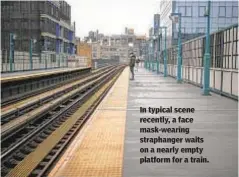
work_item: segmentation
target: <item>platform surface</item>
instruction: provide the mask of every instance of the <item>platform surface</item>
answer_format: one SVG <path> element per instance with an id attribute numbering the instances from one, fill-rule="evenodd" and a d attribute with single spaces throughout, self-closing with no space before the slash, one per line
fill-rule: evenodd
<path id="1" fill-rule="evenodd" d="M 44 75 L 45 76 L 53 74 L 55 74 L 67 72 L 78 70 L 85 69 L 84 67 L 80 68 L 56 68 L 44 70 L 39 70 L 25 71 L 6 73 L 1 73 L 1 82 L 15 81 L 18 80 L 22 79 L 38 77 L 40 76 L 40 77 Z"/>
<path id="2" fill-rule="evenodd" d="M 51 68 L 53 69 L 41 70 L 25 71 L 13 72 L 9 73 L 11 72 L 1 73 L 1 77 L 3 78 L 17 76 L 22 76 L 35 74 L 46 73 L 50 72 L 48 73 L 59 71 L 66 71 L 67 69 L 71 69 L 69 68 Z"/>
<path id="3" fill-rule="evenodd" d="M 174 78 L 169 77 L 165 78 L 162 74 L 158 74 L 147 71 L 142 68 L 135 72 L 135 81 L 129 81 L 129 69 L 126 69 L 114 86 L 97 109 L 91 118 L 72 144 L 51 172 L 49 177 L 119 177 L 224 177 L 236 177 L 238 173 L 238 111 L 238 102 L 212 93 L 212 96 L 202 96 L 200 88 L 186 83 L 178 84 Z M 140 164 L 140 158 L 145 156 L 150 157 L 155 156 L 161 158 L 171 158 L 174 156 L 178 158 L 203 157 L 208 159 L 209 163 L 146 163 Z M 140 138 L 145 137 L 154 138 L 159 136 L 165 138 L 178 138 L 193 137 L 197 136 L 204 139 L 204 143 L 185 143 L 185 142 L 173 144 L 168 143 L 146 144 L 140 143 Z M 173 124 L 151 123 L 144 124 L 139 121 L 141 117 L 159 117 L 164 116 L 171 119 L 180 116 L 193 118 L 193 123 L 189 124 L 182 124 L 177 123 Z M 156 115 L 148 113 L 140 113 L 140 107 L 152 107 L 159 108 L 160 106 L 178 108 L 195 108 L 195 113 L 163 113 Z M 202 154 L 197 153 L 193 154 L 179 152 L 178 154 L 168 153 L 140 153 L 140 148 L 172 148 L 203 148 Z M 180 126 L 184 128 L 189 128 L 189 133 L 140 133 L 140 128 L 151 128 L 156 126 L 162 128 L 175 128 Z"/>
<path id="4" fill-rule="evenodd" d="M 162 74 L 158 75 L 141 68 L 135 72 L 135 80 L 130 82 L 129 87 L 125 139 L 123 169 L 123 177 L 236 177 L 238 173 L 238 102 L 215 94 L 208 96 L 201 96 L 201 88 L 188 84 L 178 84 L 175 79 L 170 77 L 164 78 Z M 146 144 L 140 143 L 140 138 L 147 137 L 192 137 L 198 136 L 204 138 L 204 143 L 191 144 L 183 142 L 179 144 L 164 144 L 160 143 L 154 144 Z M 209 163 L 194 164 L 190 163 L 146 163 L 140 164 L 140 158 L 145 156 L 150 157 L 156 156 L 160 158 L 171 158 L 172 156 L 181 157 L 198 157 L 202 156 L 208 159 Z M 158 153 L 140 153 L 140 148 L 168 148 L 173 146 L 180 148 L 192 148 L 197 147 L 204 148 L 202 154 L 184 154 L 180 153 L 176 154 Z M 175 124 L 149 123 L 140 123 L 140 117 L 159 117 L 164 116 L 169 118 L 181 116 L 194 118 L 193 124 Z M 148 113 L 140 113 L 140 106 L 145 108 L 152 107 L 159 108 L 160 106 L 167 107 L 195 108 L 195 113 L 180 114 L 170 113 L 161 113 L 156 115 Z M 157 126 L 161 128 L 179 127 L 190 128 L 190 134 L 178 133 L 140 133 L 140 128 L 151 128 Z"/>
<path id="5" fill-rule="evenodd" d="M 126 112 L 127 102 L 129 70 L 130 69 L 126 68 L 116 82 L 102 102 L 100 104 L 94 113 L 64 154 L 53 169 L 48 177 L 118 177 L 122 176 L 123 155 Z"/>

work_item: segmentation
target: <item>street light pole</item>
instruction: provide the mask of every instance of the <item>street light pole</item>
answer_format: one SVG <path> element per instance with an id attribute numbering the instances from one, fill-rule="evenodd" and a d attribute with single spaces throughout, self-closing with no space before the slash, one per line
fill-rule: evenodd
<path id="1" fill-rule="evenodd" d="M 13 33 L 10 33 L 10 37 L 9 35 L 10 39 L 9 50 L 9 58 L 10 68 L 10 72 L 14 71 L 13 70 L 13 52 L 11 51 L 15 50 L 13 48 Z"/>
<path id="2" fill-rule="evenodd" d="M 153 72 L 153 58 L 154 56 L 153 51 L 154 53 L 153 49 L 154 45 L 153 43 L 154 41 L 152 37 L 151 40 L 151 54 L 150 61 L 151 65 L 150 68 Z"/>
<path id="3" fill-rule="evenodd" d="M 47 51 L 48 47 L 48 43 L 45 39 L 44 41 L 44 50 Z M 47 63 L 47 52 L 43 55 L 45 55 L 45 69 L 47 69 L 48 68 Z"/>
<path id="4" fill-rule="evenodd" d="M 34 69 L 33 68 L 33 60 L 32 56 L 33 48 L 35 48 L 35 45 L 37 41 L 36 39 L 30 39 L 30 43 L 29 54 L 30 58 L 29 56 L 30 60 L 30 70 Z"/>
<path id="5" fill-rule="evenodd" d="M 166 41 L 167 35 L 167 27 L 163 28 L 165 29 L 165 43 L 164 41 L 165 46 L 164 49 L 165 47 L 164 56 L 164 77 L 167 77 L 167 50 L 166 43 L 167 39 Z"/>
<path id="6" fill-rule="evenodd" d="M 154 72 L 157 67 L 157 49 L 156 48 L 157 36 L 154 35 L 153 38 L 153 70 Z"/>
<path id="7" fill-rule="evenodd" d="M 177 62 L 177 82 L 180 83 L 182 82 L 182 75 L 181 77 L 182 73 L 182 52 L 181 54 L 182 49 L 181 36 L 181 13 L 171 13 L 170 17 L 169 18 L 173 21 L 172 17 L 177 16 L 178 18 L 179 27 L 178 32 L 178 47 Z"/>
<path id="8" fill-rule="evenodd" d="M 160 51 L 160 37 L 158 33 L 158 43 L 157 56 L 158 56 L 157 59 L 157 72 L 159 75 L 160 60 L 159 62 L 160 58 L 160 55 L 159 57 Z"/>
<path id="9" fill-rule="evenodd" d="M 203 91 L 203 95 L 210 95 L 210 84 L 209 86 L 210 82 L 210 13 L 211 1 L 208 1 L 208 5 L 207 14 L 205 14 L 207 17 L 207 27 L 206 42 L 204 58 L 204 78 Z"/>
<path id="10" fill-rule="evenodd" d="M 161 28 L 160 26 L 161 32 L 163 28 L 165 33 L 164 40 L 164 77 L 167 77 L 167 43 L 166 45 L 167 37 L 167 27 L 166 26 L 162 26 Z M 160 33 L 163 34 L 163 32 Z"/>
<path id="11" fill-rule="evenodd" d="M 148 68 L 150 72 L 151 66 L 151 37 L 149 40 L 149 67 Z"/>
<path id="12" fill-rule="evenodd" d="M 151 37 L 150 40 L 149 45 L 150 43 L 149 48 L 149 72 L 151 69 L 151 62 L 152 52 L 152 48 Z"/>
<path id="13" fill-rule="evenodd" d="M 151 56 L 152 54 L 151 59 L 152 68 L 151 68 L 153 72 L 154 70 L 154 56 L 155 52 L 154 54 L 155 50 L 154 52 L 155 46 L 154 44 L 155 40 L 154 42 L 154 37 L 153 35 L 152 41 L 152 45 L 151 52 L 152 50 Z"/>
<path id="14" fill-rule="evenodd" d="M 147 59 L 146 61 L 147 57 L 147 43 L 145 41 L 145 47 L 144 45 L 145 50 L 144 61 L 144 66 L 146 70 L 147 68 Z"/>
<path id="15" fill-rule="evenodd" d="M 148 65 L 149 61 L 149 39 L 148 39 L 146 47 L 147 55 L 146 54 L 147 59 L 146 64 L 146 68 L 148 71 L 149 67 L 149 63 Z"/>
<path id="16" fill-rule="evenodd" d="M 150 40 L 149 38 L 147 49 L 148 52 L 147 59 L 148 57 L 147 62 L 147 69 L 150 70 Z"/>
<path id="17" fill-rule="evenodd" d="M 34 69 L 33 68 L 32 54 L 32 49 L 33 41 L 34 40 L 30 39 L 30 45 L 29 52 L 30 58 L 29 56 L 30 62 L 30 70 Z"/>
<path id="18" fill-rule="evenodd" d="M 181 76 L 182 64 L 182 56 L 181 52 L 182 48 L 181 39 L 181 14 L 178 14 L 179 20 L 178 18 L 179 22 L 179 27 L 178 31 L 179 29 L 178 36 L 178 58 L 177 63 L 178 61 L 177 65 L 178 63 L 177 76 L 177 81 L 179 84 L 182 80 Z"/>
<path id="19" fill-rule="evenodd" d="M 152 55 L 151 60 L 152 58 L 151 62 L 152 60 L 151 64 L 152 62 L 152 71 L 154 71 L 154 60 L 155 52 L 154 54 L 155 50 L 155 45 L 154 44 L 155 40 L 153 35 L 152 44 Z"/>
<path id="20" fill-rule="evenodd" d="M 149 59 L 148 55 L 149 57 L 149 52 L 148 47 L 149 49 L 148 45 L 148 41 L 146 41 L 146 46 L 145 44 L 146 52 L 145 58 L 146 62 L 146 69 L 148 69 L 148 57 Z"/>
<path id="21" fill-rule="evenodd" d="M 145 69 L 147 69 L 147 65 L 148 55 L 148 45 L 146 40 L 145 43 Z"/>

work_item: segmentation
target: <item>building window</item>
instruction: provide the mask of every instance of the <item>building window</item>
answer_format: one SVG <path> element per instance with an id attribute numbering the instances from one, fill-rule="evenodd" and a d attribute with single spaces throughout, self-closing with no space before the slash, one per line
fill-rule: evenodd
<path id="1" fill-rule="evenodd" d="M 238 6 L 234 6 L 232 9 L 232 17 L 238 17 Z"/>
<path id="2" fill-rule="evenodd" d="M 198 27 L 197 29 L 197 33 L 205 33 L 205 28 L 201 27 Z"/>
<path id="3" fill-rule="evenodd" d="M 178 38 L 178 32 L 176 31 L 174 32 L 173 33 L 173 38 L 176 39 Z M 162 42 L 163 42 L 163 41 L 162 40 Z"/>
<path id="4" fill-rule="evenodd" d="M 58 19 L 58 9 L 56 9 L 56 16 Z"/>
<path id="5" fill-rule="evenodd" d="M 231 6 L 227 6 L 226 9 L 226 17 L 232 17 L 232 7 Z"/>
<path id="6" fill-rule="evenodd" d="M 35 1 L 31 2 L 31 10 L 33 11 L 37 10 L 37 5 L 39 4 L 35 4 L 39 2 L 33 2 Z"/>
<path id="7" fill-rule="evenodd" d="M 186 36 L 185 32 L 186 33 L 185 27 L 182 27 L 181 30 L 181 37 L 183 40 Z"/>
<path id="8" fill-rule="evenodd" d="M 220 6 L 219 9 L 219 17 L 225 17 L 226 15 L 226 7 L 224 6 Z"/>
<path id="9" fill-rule="evenodd" d="M 192 7 L 191 6 L 187 6 L 185 9 L 186 11 L 185 16 L 190 17 L 192 16 Z"/>
<path id="10" fill-rule="evenodd" d="M 52 6 L 51 9 L 51 15 L 54 15 L 54 10 Z"/>
<path id="11" fill-rule="evenodd" d="M 203 17 L 205 13 L 206 10 L 206 6 L 200 6 L 199 9 L 199 17 Z"/>
<path id="12" fill-rule="evenodd" d="M 178 13 L 181 13 L 181 16 L 185 16 L 185 7 L 183 6 L 179 6 L 178 9 Z"/>

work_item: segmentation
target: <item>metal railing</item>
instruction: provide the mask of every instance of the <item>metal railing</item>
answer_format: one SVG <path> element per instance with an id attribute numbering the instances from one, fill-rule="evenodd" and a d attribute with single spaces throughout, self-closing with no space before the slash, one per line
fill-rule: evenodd
<path id="1" fill-rule="evenodd" d="M 1 50 L 1 71 L 2 73 L 7 72 L 26 71 L 35 70 L 56 68 L 67 67 L 67 60 L 68 56 L 63 54 L 54 54 L 42 53 L 40 54 L 32 53 L 32 57 L 29 56 L 31 55 L 27 52 L 14 51 L 13 56 L 11 61 L 9 58 L 9 51 L 5 50 Z"/>
<path id="2" fill-rule="evenodd" d="M 238 51 L 239 41 L 238 24 L 237 24 L 211 34 L 210 37 L 211 42 L 210 49 L 211 61 L 210 66 L 210 89 L 215 92 L 219 94 L 227 96 L 238 100 Z M 203 79 L 203 58 L 205 50 L 205 35 L 182 43 L 182 79 L 187 82 L 191 83 L 200 87 L 202 87 Z M 177 77 L 177 47 L 167 49 L 167 55 L 168 75 L 173 77 Z M 160 72 L 164 72 L 163 61 L 163 52 L 161 52 L 160 59 Z"/>

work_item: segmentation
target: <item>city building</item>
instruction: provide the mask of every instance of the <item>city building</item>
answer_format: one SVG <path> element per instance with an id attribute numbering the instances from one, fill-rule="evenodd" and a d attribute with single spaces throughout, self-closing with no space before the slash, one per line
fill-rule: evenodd
<path id="1" fill-rule="evenodd" d="M 142 35 L 144 36 L 136 36 L 136 38 L 134 46 L 137 50 L 138 48 L 137 53 L 138 51 L 137 56 L 139 56 L 142 60 L 146 54 L 146 35 Z"/>
<path id="2" fill-rule="evenodd" d="M 137 57 L 142 57 L 142 55 L 145 55 L 145 41 L 146 36 L 136 36 L 134 33 L 134 29 L 131 29 L 125 28 L 125 34 L 118 34 L 120 35 L 114 34 L 115 35 L 106 36 L 102 34 L 97 30 L 95 34 L 94 33 L 93 31 L 89 31 L 89 36 L 87 37 L 88 41 L 92 46 L 92 58 L 93 60 L 100 59 L 118 60 L 122 63 L 127 63 L 129 58 L 129 54 L 130 52 L 134 52 Z M 97 40 L 95 41 L 90 40 L 95 36 L 96 35 Z"/>
<path id="3" fill-rule="evenodd" d="M 101 57 L 101 45 L 100 41 L 95 41 L 97 42 L 93 42 L 91 43 L 92 49 L 92 59 L 94 60 L 102 58 Z"/>
<path id="4" fill-rule="evenodd" d="M 88 36 L 86 39 L 88 40 L 86 41 L 95 42 L 99 40 L 103 37 L 103 34 L 99 34 L 99 30 L 95 30 L 97 31 L 89 31 Z"/>
<path id="5" fill-rule="evenodd" d="M 128 35 L 134 35 L 134 30 L 135 29 L 126 27 L 125 30 L 125 34 Z"/>
<path id="6" fill-rule="evenodd" d="M 16 34 L 14 49 L 21 51 L 29 51 L 29 43 L 30 39 L 35 39 L 36 43 L 34 46 L 33 50 L 38 52 L 41 51 L 47 51 L 57 53 L 61 52 L 64 53 L 74 53 L 75 32 L 75 28 L 74 24 L 71 24 L 71 7 L 64 1 L 1 1 L 2 21 L 1 33 L 2 39 L 2 49 L 8 49 L 9 45 L 9 34 L 12 33 Z"/>
<path id="7" fill-rule="evenodd" d="M 159 34 L 160 20 L 160 14 L 154 14 L 154 29 L 153 33 L 154 31 L 154 35 L 158 35 Z"/>
<path id="8" fill-rule="evenodd" d="M 153 36 L 154 35 L 154 31 L 152 26 L 149 30 L 149 37 Z"/>
<path id="9" fill-rule="evenodd" d="M 134 44 L 135 42 L 136 36 L 132 34 L 124 34 L 120 35 L 115 35 L 107 36 L 103 38 L 101 52 L 103 57 L 111 59 L 118 59 L 122 62 L 124 63 L 128 61 L 128 57 L 130 52 L 134 51 L 136 54 L 137 55 L 139 53 L 135 47 L 130 47 L 129 44 Z"/>
<path id="10" fill-rule="evenodd" d="M 105 34 L 99 33 L 98 36 L 98 40 L 99 40 L 103 39 L 104 35 Z"/>
<path id="11" fill-rule="evenodd" d="M 81 41 L 77 42 L 77 50 L 76 55 L 82 57 L 86 57 L 87 61 L 87 66 L 91 66 L 92 64 L 92 48 L 91 44 L 89 44 L 85 42 L 79 42 Z"/>
<path id="12" fill-rule="evenodd" d="M 32 52 L 42 58 L 43 55 L 48 56 L 52 63 L 57 60 L 58 56 L 63 54 L 67 56 L 68 55 L 75 54 L 75 23 L 71 23 L 71 6 L 64 1 L 1 1 L 1 49 L 3 53 L 2 57 L 3 56 L 7 56 L 4 59 L 8 60 L 9 47 L 10 39 L 10 33 L 14 34 L 15 37 L 13 41 L 14 43 L 14 52 L 16 53 L 20 51 L 22 52 L 29 53 L 30 43 L 32 39 Z M 12 55 L 15 63 L 18 59 L 16 55 Z"/>
<path id="13" fill-rule="evenodd" d="M 91 42 L 95 42 L 96 40 L 95 35 L 94 37 L 94 32 L 92 31 L 90 31 L 88 35 L 88 37 Z"/>
<path id="14" fill-rule="evenodd" d="M 169 17 L 172 12 L 178 12 L 182 14 L 181 21 L 182 42 L 192 39 L 205 34 L 206 32 L 207 19 L 204 15 L 207 7 L 208 1 L 187 1 L 175 0 L 164 0 L 160 2 L 160 12 L 161 20 L 160 25 L 167 26 L 167 46 L 170 47 L 173 45 L 177 45 L 178 33 L 178 24 L 172 23 Z M 224 28 L 238 23 L 238 1 L 211 1 L 211 33 Z"/>

